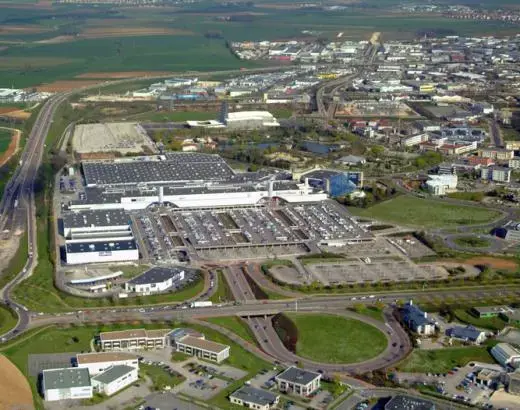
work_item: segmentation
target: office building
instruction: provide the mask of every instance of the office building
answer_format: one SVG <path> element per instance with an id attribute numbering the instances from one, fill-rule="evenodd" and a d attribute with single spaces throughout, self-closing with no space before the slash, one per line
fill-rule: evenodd
<path id="1" fill-rule="evenodd" d="M 102 332 L 99 336 L 99 341 L 101 349 L 105 351 L 120 350 L 156 349 L 160 349 L 170 346 L 168 335 L 172 332 L 168 329 L 151 330 L 141 329 L 134 329 L 132 330 L 128 330 L 108 332 Z"/>
<path id="2" fill-rule="evenodd" d="M 321 380 L 321 374 L 297 368 L 298 367 L 290 367 L 275 377 L 276 382 L 280 391 L 287 393 L 305 397 L 308 396 L 320 388 Z"/>
<path id="3" fill-rule="evenodd" d="M 138 380 L 138 368 L 132 366 L 120 365 L 115 365 L 98 374 L 91 379 L 93 389 L 97 392 L 110 396 L 114 394 Z"/>
<path id="4" fill-rule="evenodd" d="M 109 368 L 115 366 L 123 365 L 138 368 L 139 366 L 138 357 L 134 354 L 123 352 L 97 352 L 93 353 L 76 354 L 76 361 L 78 368 L 88 368 L 90 376 L 94 376 L 105 371 Z"/>
<path id="5" fill-rule="evenodd" d="M 45 401 L 53 401 L 75 399 L 87 399 L 92 398 L 93 394 L 89 372 L 87 368 L 61 368 L 59 369 L 49 369 L 43 371 L 42 380 L 42 389 Z"/>
<path id="6" fill-rule="evenodd" d="M 229 401 L 233 404 L 256 410 L 268 410 L 276 406 L 279 402 L 279 396 L 267 391 L 248 386 L 244 386 L 229 395 Z"/>
<path id="7" fill-rule="evenodd" d="M 195 337 L 190 335 L 186 335 L 176 341 L 176 350 L 182 353 L 200 358 L 218 363 L 220 363 L 229 357 L 230 351 L 230 347 L 226 345 L 203 339 L 205 337 Z"/>

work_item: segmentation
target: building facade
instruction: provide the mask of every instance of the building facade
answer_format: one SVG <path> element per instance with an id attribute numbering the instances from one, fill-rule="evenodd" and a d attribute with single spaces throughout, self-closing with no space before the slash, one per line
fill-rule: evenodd
<path id="1" fill-rule="evenodd" d="M 169 339 L 168 335 L 172 331 L 168 329 L 151 330 L 139 329 L 131 330 L 108 332 L 101 333 L 99 337 L 99 343 L 102 350 L 106 351 L 152 349 L 161 349 L 169 346 Z"/>
<path id="2" fill-rule="evenodd" d="M 182 353 L 200 358 L 218 363 L 220 363 L 229 357 L 230 351 L 230 347 L 216 342 L 206 340 L 202 337 L 196 337 L 188 335 L 182 337 L 176 341 L 176 350 Z"/>
<path id="3" fill-rule="evenodd" d="M 45 401 L 54 401 L 74 399 L 75 400 L 92 398 L 93 394 L 90 377 L 88 369 L 82 368 L 62 368 L 58 369 L 49 369 L 43 371 L 42 380 L 42 389 Z"/>

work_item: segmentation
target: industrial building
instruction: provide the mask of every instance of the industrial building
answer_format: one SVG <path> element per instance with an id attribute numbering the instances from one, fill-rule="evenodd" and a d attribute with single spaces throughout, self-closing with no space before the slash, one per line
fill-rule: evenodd
<path id="1" fill-rule="evenodd" d="M 229 357 L 230 350 L 230 346 L 225 345 L 204 339 L 204 336 L 200 337 L 190 336 L 192 335 L 187 335 L 180 338 L 176 341 L 176 350 L 182 353 L 218 363 L 220 363 Z"/>
<path id="2" fill-rule="evenodd" d="M 102 351 L 152 349 L 161 349 L 170 345 L 170 341 L 168 336 L 172 331 L 168 329 L 149 330 L 143 329 L 135 329 L 129 330 L 107 332 L 102 332 L 99 336 L 99 343 Z"/>
<path id="3" fill-rule="evenodd" d="M 137 261 L 139 258 L 139 253 L 136 241 L 133 239 L 128 240 L 120 240 L 108 241 L 104 240 L 95 242 L 94 241 L 82 242 L 67 242 L 65 246 L 66 254 L 66 260 L 67 264 L 72 265 L 92 263 L 124 262 L 131 261 Z"/>
<path id="4" fill-rule="evenodd" d="M 491 354 L 495 359 L 499 363 L 504 367 L 510 367 L 515 369 L 520 367 L 520 352 L 518 349 L 507 343 L 499 343 L 491 349 Z"/>
<path id="5" fill-rule="evenodd" d="M 305 397 L 308 396 L 320 388 L 321 382 L 321 374 L 301 369 L 293 366 L 288 368 L 278 375 L 275 378 L 279 390 L 283 392 Z"/>
<path id="6" fill-rule="evenodd" d="M 139 366 L 138 357 L 134 354 L 123 352 L 96 352 L 94 353 L 85 353 L 76 355 L 76 363 L 78 368 L 87 368 L 91 376 L 94 376 L 105 371 L 109 368 L 115 366 L 123 365 L 138 368 Z"/>
<path id="7" fill-rule="evenodd" d="M 125 283 L 125 290 L 128 292 L 134 292 L 143 295 L 147 295 L 166 291 L 172 288 L 176 284 L 180 284 L 185 278 L 185 270 L 178 268 L 171 268 L 155 267 L 148 270 L 142 274 L 132 279 Z"/>
<path id="8" fill-rule="evenodd" d="M 268 410 L 276 406 L 279 402 L 280 396 L 264 390 L 248 386 L 244 386 L 229 395 L 230 403 L 252 409 L 261 410 Z"/>
<path id="9" fill-rule="evenodd" d="M 92 237 L 97 235 L 101 237 L 109 234 L 112 236 L 119 236 L 128 234 L 128 231 L 131 235 L 130 221 L 128 214 L 121 209 L 116 209 L 112 210 L 88 210 L 80 212 L 67 212 L 62 214 L 63 228 L 63 236 L 69 239 L 80 239 L 86 237 Z"/>
<path id="10" fill-rule="evenodd" d="M 84 368 L 61 368 L 59 369 L 51 369 L 43 370 L 42 381 L 42 390 L 45 401 L 53 401 L 73 399 L 88 399 L 93 397 L 93 390 L 88 369 Z"/>
<path id="11" fill-rule="evenodd" d="M 115 365 L 96 375 L 91 378 L 92 387 L 96 392 L 101 393 L 107 396 L 111 396 L 126 387 L 138 380 L 138 368 L 136 367 L 124 365 Z"/>

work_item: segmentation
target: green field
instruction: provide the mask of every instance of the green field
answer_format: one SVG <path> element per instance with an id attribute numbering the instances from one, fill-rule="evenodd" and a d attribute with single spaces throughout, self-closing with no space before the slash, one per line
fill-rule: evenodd
<path id="1" fill-rule="evenodd" d="M 235 300 L 231 290 L 221 270 L 217 270 L 217 289 L 215 293 L 208 299 L 215 303 L 230 302 Z"/>
<path id="2" fill-rule="evenodd" d="M 247 324 L 239 317 L 233 316 L 228 317 L 222 317 L 206 318 L 205 321 L 209 322 L 227 329 L 234 333 L 238 336 L 252 344 L 256 344 L 255 338 L 251 330 Z"/>
<path id="3" fill-rule="evenodd" d="M 404 225 L 428 228 L 437 227 L 446 227 L 487 223 L 501 216 L 500 212 L 478 207 L 455 205 L 435 200 L 422 199 L 411 196 L 404 195 L 381 203 L 366 209 L 348 208 L 354 214 L 363 217 L 372 218 L 383 221 Z"/>
<path id="4" fill-rule="evenodd" d="M 461 348 L 451 348 L 432 350 L 414 350 L 410 356 L 399 365 L 398 370 L 406 372 L 433 373 L 446 373 L 456 366 L 463 366 L 472 361 L 477 361 L 487 363 L 496 363 L 486 347 L 463 347 Z"/>
<path id="5" fill-rule="evenodd" d="M 4 153 L 7 149 L 11 141 L 12 137 L 12 133 L 10 130 L 2 129 L 0 127 L 0 154 Z"/>
<path id="6" fill-rule="evenodd" d="M 319 362 L 330 363 L 355 363 L 370 359 L 382 353 L 387 345 L 387 340 L 384 334 L 376 328 L 360 321 L 332 315 L 310 314 L 297 314 L 291 313 L 286 315 L 294 322 L 298 330 L 298 339 L 296 347 L 296 354 L 303 357 Z"/>
<path id="7" fill-rule="evenodd" d="M 17 322 L 17 317 L 14 311 L 0 304 L 0 335 L 4 334 L 16 326 Z"/>
<path id="8" fill-rule="evenodd" d="M 151 380 L 154 390 L 158 391 L 163 390 L 166 386 L 173 387 L 181 383 L 186 379 L 182 375 L 178 374 L 176 375 L 172 375 L 161 367 L 152 365 L 148 365 L 141 363 L 139 366 L 139 370 L 142 376 L 147 376 Z"/>
<path id="9" fill-rule="evenodd" d="M 462 247 L 473 248 L 485 248 L 490 246 L 490 241 L 486 239 L 472 236 L 463 236 L 455 238 L 454 242 L 458 245 Z"/>
<path id="10" fill-rule="evenodd" d="M 395 14 L 390 2 L 374 2 L 374 8 L 353 7 L 343 10 L 324 10 L 272 8 L 262 2 L 234 4 L 201 3 L 177 5 L 176 9 L 119 7 L 106 6 L 54 5 L 50 8 L 0 8 L 0 24 L 4 28 L 23 26 L 25 30 L 2 30 L 0 40 L 6 46 L 0 50 L 0 86 L 26 87 L 62 79 L 69 79 L 84 72 L 145 71 L 181 71 L 192 70 L 207 71 L 259 66 L 266 63 L 240 61 L 232 55 L 226 47 L 226 41 L 268 40 L 297 38 L 312 30 L 314 37 L 334 38 L 341 31 L 345 40 L 357 40 L 368 39 L 373 31 L 381 31 L 384 40 L 415 38 L 425 32 L 436 32 L 448 34 L 516 34 L 516 27 L 500 23 L 450 19 L 438 16 Z M 125 29 L 133 27 L 167 31 L 129 32 Z M 68 41 L 53 43 L 41 43 L 62 36 L 68 36 Z M 230 21 L 216 19 L 217 15 L 232 16 Z M 252 13 L 241 19 L 239 13 Z M 117 31 L 101 33 L 103 29 Z M 88 34 L 97 31 L 95 38 Z"/>

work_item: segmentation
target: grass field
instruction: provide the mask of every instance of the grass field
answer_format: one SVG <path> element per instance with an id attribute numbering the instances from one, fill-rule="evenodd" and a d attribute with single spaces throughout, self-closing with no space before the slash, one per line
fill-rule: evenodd
<path id="1" fill-rule="evenodd" d="M 472 236 L 460 236 L 462 237 L 457 237 L 454 241 L 456 244 L 462 247 L 473 248 L 484 248 L 490 246 L 490 241 L 486 239 Z"/>
<path id="2" fill-rule="evenodd" d="M 295 324 L 298 330 L 298 341 L 296 347 L 296 353 L 301 356 L 315 361 L 329 363 L 355 363 L 370 359 L 383 352 L 387 345 L 387 340 L 384 334 L 374 327 L 359 321 L 331 315 L 311 314 L 296 314 L 292 313 L 287 315 Z"/>
<path id="3" fill-rule="evenodd" d="M 6 151 L 11 141 L 12 137 L 12 133 L 10 130 L 0 129 L 0 154 L 1 154 Z"/>
<path id="4" fill-rule="evenodd" d="M 0 334 L 3 334 L 7 332 L 15 326 L 17 322 L 17 317 L 15 313 L 10 309 L 2 305 L 0 305 Z"/>
<path id="5" fill-rule="evenodd" d="M 231 290 L 221 270 L 217 270 L 217 289 L 215 293 L 208 299 L 215 303 L 227 302 L 234 301 L 234 298 Z"/>
<path id="6" fill-rule="evenodd" d="M 425 373 L 429 372 L 436 373 L 445 373 L 457 366 L 463 366 L 472 361 L 477 361 L 487 363 L 496 363 L 486 347 L 463 347 L 461 348 L 451 348 L 432 350 L 414 350 L 410 356 L 398 366 L 398 370 L 406 372 L 414 372 Z"/>
<path id="7" fill-rule="evenodd" d="M 417 198 L 412 196 L 398 196 L 398 197 L 381 203 L 366 209 L 352 208 L 348 208 L 352 213 L 361 217 L 374 218 L 383 221 L 404 225 L 429 228 L 436 227 L 445 227 L 486 223 L 498 218 L 502 213 L 488 209 L 469 206 L 462 206 L 424 199 Z"/>
<path id="8" fill-rule="evenodd" d="M 219 317 L 209 318 L 203 319 L 206 321 L 222 327 L 227 329 L 231 331 L 243 339 L 251 343 L 252 344 L 256 344 L 256 341 L 249 326 L 239 317 L 233 316 L 227 317 Z"/>

